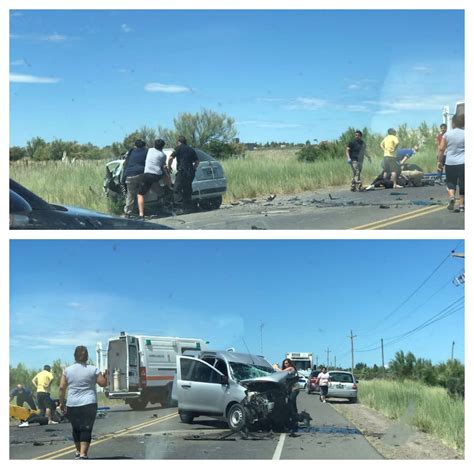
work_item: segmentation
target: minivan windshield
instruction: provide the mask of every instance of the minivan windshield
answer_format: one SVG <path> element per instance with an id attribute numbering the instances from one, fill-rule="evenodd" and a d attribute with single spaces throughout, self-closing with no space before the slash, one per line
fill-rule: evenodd
<path id="1" fill-rule="evenodd" d="M 250 379 L 267 376 L 275 372 L 274 368 L 251 364 L 240 363 L 234 362 L 229 363 L 231 370 L 234 379 L 238 382 L 242 380 Z"/>

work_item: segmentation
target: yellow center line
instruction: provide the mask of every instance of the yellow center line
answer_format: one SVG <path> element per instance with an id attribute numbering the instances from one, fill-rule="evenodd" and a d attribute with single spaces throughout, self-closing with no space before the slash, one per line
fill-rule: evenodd
<path id="1" fill-rule="evenodd" d="M 391 217 L 355 227 L 349 229 L 357 230 L 361 230 L 378 229 L 398 223 L 422 216 L 432 213 L 445 209 L 445 205 L 432 205 L 424 208 Z"/>
<path id="2" fill-rule="evenodd" d="M 117 437 L 120 437 L 133 432 L 153 425 L 159 423 L 166 421 L 178 416 L 178 412 L 174 412 L 174 413 L 158 418 L 150 422 L 146 422 L 129 427 L 125 429 L 98 437 L 90 446 L 94 446 L 105 442 Z M 55 459 L 70 453 L 76 451 L 75 445 L 64 448 L 33 458 L 34 460 Z"/>

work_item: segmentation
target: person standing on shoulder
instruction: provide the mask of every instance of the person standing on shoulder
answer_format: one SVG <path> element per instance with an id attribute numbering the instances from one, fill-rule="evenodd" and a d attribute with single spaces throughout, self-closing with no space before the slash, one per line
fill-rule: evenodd
<path id="1" fill-rule="evenodd" d="M 380 146 L 384 153 L 383 166 L 384 175 L 384 179 L 390 179 L 393 183 L 393 188 L 400 188 L 397 182 L 398 165 L 396 159 L 396 151 L 399 144 L 399 140 L 396 136 L 396 130 L 390 127 L 387 132 L 388 135 L 384 138 L 380 144 Z"/>
<path id="2" fill-rule="evenodd" d="M 60 381 L 60 395 L 59 399 L 61 412 L 66 411 L 66 416 L 72 426 L 72 431 L 74 443 L 76 448 L 75 459 L 88 459 L 88 451 L 90 446 L 92 435 L 92 431 L 97 412 L 97 403 L 96 384 L 103 387 L 107 385 L 106 373 L 102 374 L 97 367 L 87 364 L 88 358 L 88 349 L 81 345 L 76 347 L 74 354 L 75 363 L 65 369 Z M 65 404 L 66 388 L 68 391 L 67 408 Z"/>
<path id="3" fill-rule="evenodd" d="M 187 139 L 183 136 L 179 136 L 177 143 L 177 147 L 171 155 L 168 161 L 168 171 L 172 173 L 172 162 L 176 157 L 177 163 L 177 172 L 174 184 L 174 201 L 179 214 L 184 213 L 185 210 L 192 210 L 192 184 L 199 161 L 195 150 L 191 147 L 187 145 Z"/>
<path id="4" fill-rule="evenodd" d="M 326 367 L 322 367 L 321 371 L 318 375 L 317 380 L 318 385 L 319 383 L 320 391 L 320 401 L 325 403 L 326 401 L 326 397 L 328 393 L 328 389 L 330 380 L 330 376 L 328 372 Z"/>
<path id="5" fill-rule="evenodd" d="M 440 164 L 439 157 L 439 150 L 440 150 L 444 134 L 447 132 L 447 124 L 444 123 L 440 125 L 440 133 L 437 135 L 436 140 L 437 144 L 438 168 L 438 177 L 440 181 L 441 179 L 445 161 L 445 154 L 442 159 L 442 164 Z"/>
<path id="6" fill-rule="evenodd" d="M 54 376 L 51 372 L 51 368 L 49 365 L 45 365 L 42 371 L 37 374 L 32 380 L 33 385 L 37 388 L 37 395 L 38 407 L 42 415 L 46 416 L 48 419 L 48 424 L 54 424 L 59 423 L 52 419 L 53 415 L 52 411 L 53 407 L 53 402 L 50 396 L 50 388 L 51 384 L 54 379 Z"/>
<path id="7" fill-rule="evenodd" d="M 154 183 L 163 179 L 167 182 L 168 188 L 171 188 L 167 170 L 166 167 L 166 156 L 163 150 L 165 143 L 161 138 L 154 141 L 154 147 L 148 149 L 146 156 L 143 178 L 138 190 L 137 199 L 139 214 L 139 218 L 144 218 L 144 211 L 145 201 L 144 197 Z"/>
<path id="8" fill-rule="evenodd" d="M 360 178 L 362 170 L 364 156 L 366 145 L 362 138 L 362 132 L 359 130 L 355 130 L 355 138 L 347 145 L 346 150 L 346 156 L 348 163 L 350 163 L 352 171 L 351 191 L 361 191 L 362 187 Z"/>
<path id="9" fill-rule="evenodd" d="M 441 144 L 438 151 L 438 172 L 442 167 L 444 158 L 445 160 L 446 182 L 449 199 L 448 210 L 454 210 L 456 191 L 456 187 L 459 186 L 459 211 L 464 212 L 464 205 L 465 201 L 464 192 L 464 180 L 465 176 L 464 172 L 465 156 L 465 134 L 464 129 L 465 121 L 464 114 L 460 115 L 454 115 L 452 119 L 452 130 L 447 131 L 443 136 Z"/>
<path id="10" fill-rule="evenodd" d="M 125 202 L 124 212 L 126 217 L 130 217 L 132 214 L 144 172 L 147 153 L 146 143 L 143 140 L 139 139 L 135 141 L 135 146 L 129 153 L 127 160 L 127 164 L 124 173 L 125 182 L 127 187 L 126 204 Z"/>

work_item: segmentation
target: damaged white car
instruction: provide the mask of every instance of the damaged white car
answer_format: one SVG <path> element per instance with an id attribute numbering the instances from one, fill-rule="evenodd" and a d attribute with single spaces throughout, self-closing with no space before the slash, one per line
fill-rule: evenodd
<path id="1" fill-rule="evenodd" d="M 207 351 L 201 353 L 199 357 L 177 356 L 177 371 L 176 394 L 178 402 L 178 410 L 182 423 L 192 423 L 197 416 L 210 416 L 225 420 L 232 431 L 244 430 L 253 425 L 283 431 L 290 428 L 290 415 L 288 399 L 291 388 L 298 380 L 298 375 L 285 372 L 276 372 L 262 356 L 232 352 L 213 352 Z M 298 415 L 299 421 L 310 420 L 310 416 L 304 412 Z"/>

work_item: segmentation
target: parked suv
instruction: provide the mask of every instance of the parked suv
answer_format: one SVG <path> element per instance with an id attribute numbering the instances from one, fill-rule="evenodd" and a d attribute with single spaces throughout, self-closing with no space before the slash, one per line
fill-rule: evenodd
<path id="1" fill-rule="evenodd" d="M 183 423 L 192 423 L 194 418 L 202 415 L 215 417 L 227 421 L 229 428 L 238 431 L 255 422 L 268 423 L 272 428 L 283 427 L 288 424 L 289 414 L 287 400 L 291 388 L 298 380 L 298 375 L 294 373 L 275 371 L 269 362 L 261 356 L 227 351 L 205 351 L 197 358 L 186 356 L 177 356 L 177 373 L 176 394 L 180 418 Z"/>

